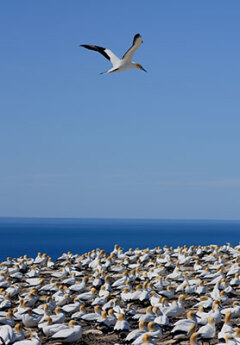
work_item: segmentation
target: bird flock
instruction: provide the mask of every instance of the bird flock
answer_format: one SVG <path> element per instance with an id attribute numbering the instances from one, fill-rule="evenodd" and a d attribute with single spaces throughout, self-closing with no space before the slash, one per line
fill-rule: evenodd
<path id="1" fill-rule="evenodd" d="M 110 254 L 98 248 L 81 255 L 69 253 L 65 253 L 54 262 L 48 255 L 39 253 L 36 258 L 30 258 L 26 255 L 18 258 L 8 258 L 0 264 L 0 344 L 30 345 L 53 344 L 131 344 L 135 345 L 174 344 L 199 345 L 205 343 L 217 345 L 223 344 L 232 345 L 240 344 L 240 245 L 233 247 L 229 243 L 224 245 L 170 247 L 166 246 L 149 249 L 129 249 L 125 251 L 116 244 Z"/>

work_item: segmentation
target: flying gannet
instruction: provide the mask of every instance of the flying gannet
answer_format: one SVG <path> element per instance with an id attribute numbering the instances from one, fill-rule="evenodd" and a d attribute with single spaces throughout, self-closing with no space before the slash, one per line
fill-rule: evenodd
<path id="1" fill-rule="evenodd" d="M 136 34 L 134 37 L 132 46 L 131 46 L 123 56 L 121 60 L 110 50 L 99 46 L 93 45 L 79 45 L 82 47 L 99 52 L 101 54 L 111 62 L 113 66 L 112 68 L 105 72 L 100 73 L 100 74 L 117 72 L 121 72 L 130 69 L 140 69 L 146 72 L 148 72 L 138 63 L 132 62 L 133 55 L 143 42 L 142 38 L 140 34 Z"/>

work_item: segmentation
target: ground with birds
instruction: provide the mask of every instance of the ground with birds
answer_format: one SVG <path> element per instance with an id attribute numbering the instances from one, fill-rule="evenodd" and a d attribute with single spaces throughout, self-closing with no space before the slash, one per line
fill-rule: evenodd
<path id="1" fill-rule="evenodd" d="M 86 345 L 135 344 L 184 344 L 197 345 L 203 343 L 237 345 L 240 340 L 240 258 L 240 246 L 233 247 L 229 244 L 221 246 L 213 245 L 206 246 L 162 247 L 142 249 L 129 249 L 125 251 L 116 244 L 111 253 L 99 249 L 80 255 L 69 252 L 61 256 L 54 262 L 45 254 L 39 254 L 34 258 L 30 258 L 26 255 L 18 258 L 8 258 L 0 264 L 0 344 L 32 345 L 68 343 Z"/>

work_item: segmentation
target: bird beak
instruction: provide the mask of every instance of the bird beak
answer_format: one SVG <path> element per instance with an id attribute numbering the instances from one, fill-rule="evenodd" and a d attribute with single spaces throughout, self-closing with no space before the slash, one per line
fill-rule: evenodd
<path id="1" fill-rule="evenodd" d="M 146 72 L 148 71 L 146 70 L 145 70 L 141 65 L 140 69 Z"/>

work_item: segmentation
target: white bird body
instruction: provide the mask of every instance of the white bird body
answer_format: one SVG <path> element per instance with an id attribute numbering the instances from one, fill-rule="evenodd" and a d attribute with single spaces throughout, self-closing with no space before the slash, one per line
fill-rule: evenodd
<path id="1" fill-rule="evenodd" d="M 68 329 L 68 326 L 64 324 L 60 323 L 56 323 L 58 324 L 52 324 L 48 325 L 50 324 L 44 326 L 43 328 L 42 326 L 42 332 L 47 336 L 51 336 L 60 331 L 64 329 Z"/>
<path id="2" fill-rule="evenodd" d="M 122 72 L 131 69 L 140 69 L 146 72 L 146 71 L 140 64 L 133 62 L 132 63 L 132 59 L 133 55 L 143 42 L 140 34 L 136 34 L 134 37 L 132 45 L 124 55 L 122 59 L 118 58 L 111 50 L 101 47 L 93 45 L 79 45 L 82 47 L 99 52 L 101 54 L 106 58 L 112 63 L 113 67 L 107 71 L 102 73 Z"/>
<path id="3" fill-rule="evenodd" d="M 82 314 L 82 319 L 86 321 L 97 321 L 101 316 L 101 306 L 95 306 L 94 308 L 94 312 L 92 313 L 85 313 L 83 316 Z"/>
<path id="4" fill-rule="evenodd" d="M 11 326 L 7 325 L 2 325 L 4 326 L 0 326 L 0 336 L 2 340 L 3 340 L 6 345 L 10 344 L 11 342 L 12 344 L 13 338 L 13 330 Z"/>
<path id="5" fill-rule="evenodd" d="M 131 342 L 138 338 L 140 336 L 146 333 L 147 329 L 147 325 L 146 321 L 140 321 L 139 324 L 139 328 L 132 331 L 128 334 L 125 340 L 130 342 L 131 340 Z"/>
<path id="6" fill-rule="evenodd" d="M 37 335 L 38 334 L 33 334 L 31 337 L 31 339 L 26 339 L 19 341 L 13 343 L 13 345 L 41 345 L 41 342 Z"/>
<path id="7" fill-rule="evenodd" d="M 127 320 L 124 319 L 124 314 L 122 313 L 121 312 L 118 316 L 117 322 L 116 323 L 114 327 L 114 330 L 117 331 L 129 330 L 130 326 Z"/>
<path id="8" fill-rule="evenodd" d="M 69 289 L 76 292 L 80 293 L 84 291 L 85 291 L 87 285 L 88 277 L 84 277 L 81 283 L 77 283 L 70 286 Z"/>
<path id="9" fill-rule="evenodd" d="M 162 315 L 157 316 L 154 320 L 154 322 L 162 326 L 170 325 L 169 324 L 169 319 L 167 315 L 163 313 Z"/>
<path id="10" fill-rule="evenodd" d="M 65 329 L 63 329 L 54 334 L 53 334 L 52 338 L 61 340 L 66 343 L 72 343 L 77 341 L 81 338 L 82 334 L 82 327 L 79 325 L 74 325 L 74 320 L 73 320 L 69 322 L 69 327 Z"/>
<path id="11" fill-rule="evenodd" d="M 225 336 L 228 334 L 234 333 L 234 331 L 231 321 L 231 313 L 229 310 L 225 315 L 225 321 L 219 333 L 218 334 L 218 339 L 225 339 Z"/>
<path id="12" fill-rule="evenodd" d="M 39 321 L 41 320 L 41 316 L 39 316 L 29 313 L 25 313 L 27 314 L 23 314 L 22 321 L 25 327 L 29 328 L 33 328 L 38 326 Z"/>
<path id="13" fill-rule="evenodd" d="M 224 309 L 220 312 L 225 315 L 226 313 L 230 311 L 231 313 L 231 318 L 236 318 L 240 317 L 240 307 L 239 302 L 235 302 L 237 301 L 233 302 L 233 307 Z"/>
<path id="14" fill-rule="evenodd" d="M 205 339 L 210 339 L 214 338 L 216 333 L 215 320 L 214 321 L 213 317 L 208 317 L 207 321 L 209 322 L 198 330 L 199 336 L 200 338 Z"/>
<path id="15" fill-rule="evenodd" d="M 77 309 L 78 311 L 81 304 L 81 302 L 75 301 L 74 303 L 66 304 L 62 307 L 62 310 L 67 313 L 72 313 L 77 311 Z"/>

